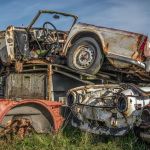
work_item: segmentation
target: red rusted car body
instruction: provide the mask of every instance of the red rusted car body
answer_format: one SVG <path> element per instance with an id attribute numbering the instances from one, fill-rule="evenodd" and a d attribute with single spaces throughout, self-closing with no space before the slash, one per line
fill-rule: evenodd
<path id="1" fill-rule="evenodd" d="M 10 116 L 14 117 L 16 115 L 31 115 L 29 116 L 34 115 L 36 114 L 35 113 L 38 109 L 39 113 L 35 115 L 41 115 L 44 112 L 42 111 L 46 111 L 47 113 L 46 115 L 49 116 L 50 120 L 51 121 L 48 121 L 51 126 L 52 131 L 58 131 L 58 130 L 61 126 L 63 122 L 63 118 L 60 114 L 60 108 L 62 104 L 59 102 L 55 102 L 43 100 L 36 100 L 38 99 L 30 100 L 13 101 L 6 99 L 0 99 L 0 121 L 1 125 L 5 124 L 6 123 L 5 121 L 8 115 L 10 119 Z M 33 111 L 33 106 L 32 108 L 32 112 L 30 112 L 30 109 L 25 108 L 25 106 L 30 108 L 33 104 L 35 109 Z M 36 128 L 38 133 L 43 131 L 38 129 L 40 128 Z M 15 110 L 16 108 L 17 110 L 18 111 L 12 114 Z M 36 119 L 33 116 L 32 120 Z M 40 120 L 35 120 L 35 121 L 39 121 L 40 123 Z M 44 113 L 44 117 L 46 117 L 45 114 Z M 36 122 L 33 122 L 33 127 L 34 125 L 34 123 Z"/>
<path id="2" fill-rule="evenodd" d="M 62 125 L 64 119 L 63 118 L 60 114 L 60 108 L 62 104 L 59 102 L 45 101 L 47 100 L 30 99 L 26 100 L 14 101 L 7 99 L 0 99 L 0 119 L 1 129 L 5 128 L 10 120 L 12 121 L 13 120 L 19 117 L 24 118 L 28 118 L 31 122 L 32 126 L 37 133 L 46 133 L 51 131 L 53 132 L 57 132 L 60 128 Z"/>

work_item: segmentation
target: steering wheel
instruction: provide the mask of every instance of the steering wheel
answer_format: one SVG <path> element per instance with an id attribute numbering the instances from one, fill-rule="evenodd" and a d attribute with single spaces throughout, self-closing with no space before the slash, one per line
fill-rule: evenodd
<path id="1" fill-rule="evenodd" d="M 59 47 L 59 38 L 57 30 L 55 26 L 50 22 L 45 22 L 43 25 L 43 30 L 45 35 L 43 36 L 45 36 L 45 40 L 49 41 L 51 45 L 53 44 L 57 44 L 54 46 Z M 47 27 L 50 26 L 54 29 L 51 30 Z"/>

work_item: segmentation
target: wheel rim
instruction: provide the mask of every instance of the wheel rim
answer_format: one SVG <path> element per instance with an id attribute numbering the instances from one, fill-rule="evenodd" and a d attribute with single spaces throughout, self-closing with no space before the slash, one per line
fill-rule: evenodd
<path id="1" fill-rule="evenodd" d="M 75 50 L 73 58 L 73 62 L 76 68 L 81 69 L 86 69 L 90 67 L 93 63 L 95 59 L 95 55 L 96 51 L 95 47 L 89 44 L 85 44 L 87 45 L 81 45 Z"/>

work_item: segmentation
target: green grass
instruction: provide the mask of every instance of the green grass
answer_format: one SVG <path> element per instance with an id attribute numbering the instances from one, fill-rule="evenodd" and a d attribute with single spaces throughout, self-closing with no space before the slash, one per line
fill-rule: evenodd
<path id="1" fill-rule="evenodd" d="M 0 149 L 5 150 L 32 150 L 145 150 L 149 149 L 147 147 L 144 143 L 137 141 L 137 139 L 134 135 L 130 133 L 130 134 L 124 137 L 116 137 L 118 138 L 110 137 L 103 137 L 83 132 L 75 128 L 71 127 L 66 127 L 63 132 L 60 132 L 56 134 L 33 134 L 26 137 L 22 140 L 15 137 L 13 141 L 11 140 L 7 141 L 3 140 L 0 141 Z"/>

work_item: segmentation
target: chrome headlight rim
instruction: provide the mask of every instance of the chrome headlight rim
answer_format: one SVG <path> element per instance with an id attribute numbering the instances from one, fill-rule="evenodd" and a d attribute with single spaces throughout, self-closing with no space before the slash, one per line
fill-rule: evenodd
<path id="1" fill-rule="evenodd" d="M 141 115 L 141 117 L 142 121 L 146 123 L 149 122 L 150 122 L 150 107 L 146 107 L 144 108 L 143 109 Z"/>
<path id="2" fill-rule="evenodd" d="M 75 104 L 77 97 L 75 92 L 69 92 L 67 95 L 67 106 L 71 107 L 72 106 Z"/>
<path id="3" fill-rule="evenodd" d="M 117 101 L 117 110 L 122 113 L 127 111 L 128 107 L 128 101 L 126 96 L 122 93 L 118 96 Z"/>

